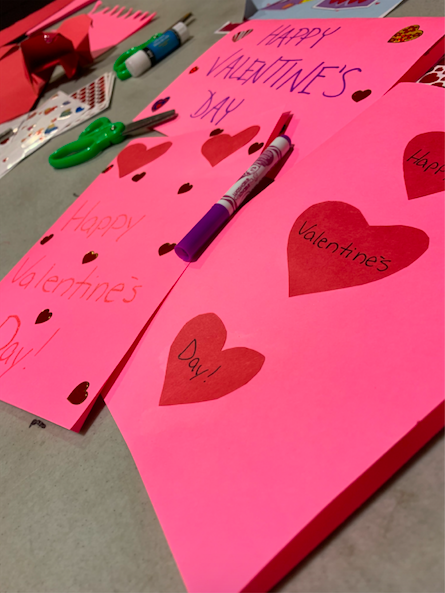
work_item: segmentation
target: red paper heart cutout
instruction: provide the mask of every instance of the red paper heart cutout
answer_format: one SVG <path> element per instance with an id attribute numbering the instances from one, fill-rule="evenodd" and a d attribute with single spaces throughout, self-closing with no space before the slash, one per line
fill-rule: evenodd
<path id="1" fill-rule="evenodd" d="M 208 161 L 213 168 L 215 166 L 220 162 L 250 142 L 257 135 L 260 130 L 260 126 L 252 126 L 231 137 L 229 134 L 220 134 L 209 139 L 203 144 L 201 151 L 203 155 Z"/>
<path id="2" fill-rule="evenodd" d="M 408 199 L 414 199 L 439 192 L 445 189 L 445 132 L 434 131 L 415 136 L 407 145 L 404 152 L 403 161 L 403 170 Z"/>
<path id="3" fill-rule="evenodd" d="M 312 205 L 298 217 L 291 230 L 288 241 L 289 297 L 360 285 L 379 280 L 395 273 L 410 265 L 425 252 L 429 244 L 429 239 L 425 232 L 417 228 L 405 226 L 369 226 L 366 220 L 358 209 L 346 203 L 333 201 Z"/>
<path id="4" fill-rule="evenodd" d="M 227 338 L 227 331 L 221 319 L 215 313 L 207 313 L 198 316 L 186 323 L 174 340 L 170 349 L 165 379 L 159 405 L 171 405 L 202 402 L 218 399 L 247 384 L 262 368 L 265 357 L 257 351 L 243 347 L 238 347 L 222 350 Z"/>
<path id="5" fill-rule="evenodd" d="M 166 142 L 148 149 L 144 145 L 139 143 L 130 145 L 120 152 L 117 158 L 117 162 L 119 171 L 119 178 L 123 177 L 159 158 L 165 154 L 169 150 L 172 145 L 172 142 Z"/>

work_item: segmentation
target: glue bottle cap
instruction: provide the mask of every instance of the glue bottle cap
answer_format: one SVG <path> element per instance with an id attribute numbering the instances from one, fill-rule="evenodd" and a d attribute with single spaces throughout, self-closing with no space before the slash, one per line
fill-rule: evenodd
<path id="1" fill-rule="evenodd" d="M 189 38 L 190 37 L 188 28 L 187 27 L 183 22 L 179 22 L 172 27 L 172 28 L 177 34 L 180 40 L 181 44 L 181 45 L 186 42 Z"/>
<path id="2" fill-rule="evenodd" d="M 139 50 L 131 56 L 125 61 L 125 65 L 128 70 L 133 77 L 138 77 L 146 71 L 153 65 L 147 53 L 142 50 Z"/>

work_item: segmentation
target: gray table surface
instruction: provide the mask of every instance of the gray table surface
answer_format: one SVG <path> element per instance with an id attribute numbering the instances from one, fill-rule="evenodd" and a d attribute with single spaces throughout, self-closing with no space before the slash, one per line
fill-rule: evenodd
<path id="1" fill-rule="evenodd" d="M 126 444 L 105 405 L 99 400 L 81 433 L 77 435 L 48 422 L 44 430 L 35 425 L 29 428 L 33 416 L 0 401 L 0 592 L 180 592 L 185 588 L 154 511 Z M 442 432 L 390 481 L 274 589 L 283 592 L 363 592 L 438 593 L 444 591 L 444 449 Z M 56 148 L 78 136 L 78 128 L 47 144 L 0 180 L 0 276 L 4 276 L 85 189 L 122 147 L 114 146 L 84 167 L 65 170 L 62 174 L 48 166 L 48 156 Z M 131 0 L 128 4 L 137 9 L 157 11 L 159 20 L 124 42 L 75 81 L 60 76 L 56 87 L 68 93 L 111 69 L 114 61 L 122 51 L 145 40 L 147 33 L 163 30 L 186 12 L 192 11 L 197 18 L 191 27 L 193 39 L 152 72 L 129 83 L 116 83 L 111 107 L 105 114 L 115 121 L 130 121 L 156 96 L 203 52 L 220 38 L 212 33 L 227 21 L 240 22 L 243 12 L 244 0 Z M 407 0 L 387 17 L 418 16 L 443 16 L 443 0 Z M 47 99 L 54 85 L 44 94 Z"/>

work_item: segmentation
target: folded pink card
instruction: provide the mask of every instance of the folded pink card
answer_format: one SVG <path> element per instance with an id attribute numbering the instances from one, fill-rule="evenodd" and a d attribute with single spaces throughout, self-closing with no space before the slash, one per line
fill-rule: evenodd
<path id="1" fill-rule="evenodd" d="M 349 515 L 443 426 L 444 372 L 444 90 L 411 83 L 398 86 L 240 210 L 198 261 L 190 265 L 145 334 L 106 400 L 136 462 L 189 592 L 267 591 Z"/>
<path id="2" fill-rule="evenodd" d="M 255 114 L 240 127 L 227 128 L 223 134 L 212 129 L 172 138 L 140 138 L 129 144 L 9 273 L 0 284 L 1 315 L 0 320 L 0 393 L 3 400 L 65 427 L 79 429 L 100 390 L 136 337 L 183 271 L 186 264 L 173 253 L 174 246 L 250 165 L 276 125 L 282 112 L 274 111 L 263 114 Z"/>
<path id="3" fill-rule="evenodd" d="M 151 104 L 140 114 L 141 118 L 150 114 L 157 101 L 169 99 L 169 105 L 177 110 L 180 116 L 163 127 L 163 133 L 182 133 L 209 123 L 222 128 L 230 122 L 241 121 L 253 111 L 263 110 L 277 104 L 293 112 L 300 121 L 298 132 L 300 159 L 305 156 L 382 96 L 443 36 L 444 22 L 441 18 L 410 18 L 381 19 L 307 19 L 272 21 L 250 21 L 224 37 L 200 57 L 185 71 Z M 429 68 L 441 56 L 436 56 L 423 71 Z"/>

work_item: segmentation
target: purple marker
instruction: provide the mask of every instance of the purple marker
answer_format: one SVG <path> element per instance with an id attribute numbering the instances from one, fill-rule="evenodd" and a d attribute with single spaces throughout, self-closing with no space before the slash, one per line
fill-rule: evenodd
<path id="1" fill-rule="evenodd" d="M 241 205 L 252 190 L 266 175 L 277 162 L 285 156 L 291 145 L 289 136 L 283 135 L 278 137 L 270 144 L 253 164 L 227 192 L 204 216 L 175 247 L 176 254 L 183 260 L 187 262 L 192 261 L 194 257 L 228 219 Z"/>

